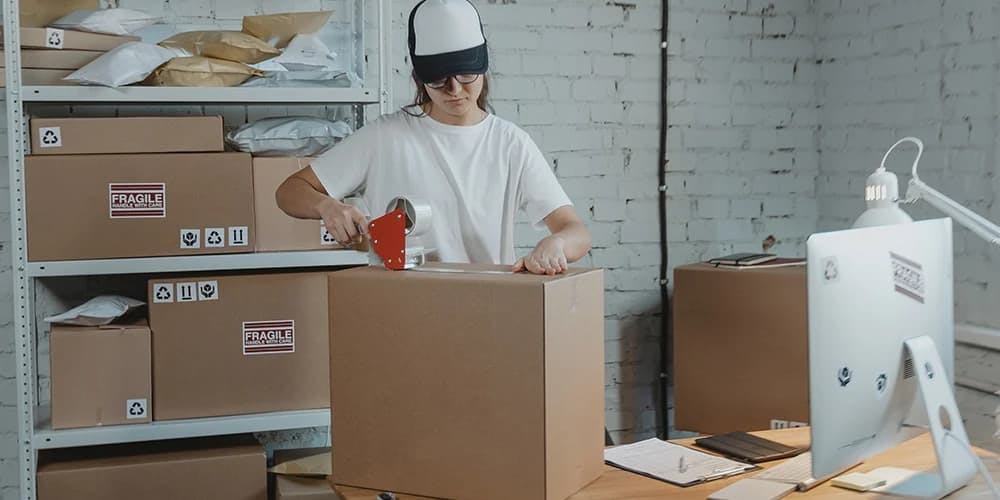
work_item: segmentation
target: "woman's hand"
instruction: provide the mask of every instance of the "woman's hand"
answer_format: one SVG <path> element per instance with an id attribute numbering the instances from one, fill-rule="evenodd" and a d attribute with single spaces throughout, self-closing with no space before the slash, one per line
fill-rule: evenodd
<path id="1" fill-rule="evenodd" d="M 542 274 L 553 275 L 565 272 L 568 268 L 568 260 L 565 251 L 565 240 L 558 235 L 550 235 L 539 242 L 530 254 L 518 260 L 513 267 L 513 272 L 518 272 L 526 270 L 534 274 Z"/>
<path id="2" fill-rule="evenodd" d="M 326 229 L 339 244 L 361 243 L 363 234 L 367 234 L 368 221 L 359 209 L 354 206 L 344 203 L 326 196 L 315 208 L 324 222 Z"/>

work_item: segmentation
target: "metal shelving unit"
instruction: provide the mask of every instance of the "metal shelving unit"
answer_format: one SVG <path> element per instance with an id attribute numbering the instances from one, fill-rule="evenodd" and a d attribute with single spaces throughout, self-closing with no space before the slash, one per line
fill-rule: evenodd
<path id="1" fill-rule="evenodd" d="M 27 262 L 24 175 L 28 109 L 34 103 L 88 104 L 147 103 L 155 105 L 191 104 L 252 105 L 310 104 L 353 105 L 358 124 L 364 121 L 364 106 L 378 104 L 380 115 L 388 112 L 392 101 L 390 48 L 392 43 L 390 1 L 354 0 L 353 17 L 354 67 L 365 83 L 369 83 L 364 70 L 368 67 L 364 32 L 367 28 L 365 17 L 366 4 L 375 7 L 378 38 L 378 85 L 358 88 L 159 88 L 143 87 L 109 88 L 70 86 L 21 86 L 19 0 L 0 0 L 2 7 L 5 66 L 6 112 L 9 175 L 15 354 L 17 367 L 17 397 L 20 498 L 30 500 L 36 499 L 35 474 L 38 451 L 46 449 L 328 426 L 331 412 L 327 409 L 267 413 L 64 430 L 51 430 L 47 408 L 36 403 L 39 386 L 37 361 L 38 345 L 33 299 L 36 280 L 56 277 L 302 268 L 325 268 L 366 264 L 367 254 L 349 250 L 341 250 L 43 262 Z"/>

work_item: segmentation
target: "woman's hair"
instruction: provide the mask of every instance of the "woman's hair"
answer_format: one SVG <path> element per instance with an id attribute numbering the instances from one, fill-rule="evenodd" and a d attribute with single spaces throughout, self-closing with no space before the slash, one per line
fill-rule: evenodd
<path id="1" fill-rule="evenodd" d="M 423 107 L 426 104 L 432 104 L 432 100 L 427 89 L 414 70 L 411 75 L 416 87 L 416 94 L 413 102 L 402 109 L 412 116 L 423 116 L 425 113 Z M 482 110 L 491 113 L 495 113 L 489 102 L 489 80 L 488 73 L 484 73 L 481 77 L 483 80 L 482 90 L 477 100 L 477 106 Z M 415 113 L 410 111 L 415 109 Z"/>

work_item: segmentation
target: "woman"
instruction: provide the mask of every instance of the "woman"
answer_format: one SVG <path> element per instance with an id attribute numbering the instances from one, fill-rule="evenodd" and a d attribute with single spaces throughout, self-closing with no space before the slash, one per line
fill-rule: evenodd
<path id="1" fill-rule="evenodd" d="M 412 9 L 409 21 L 409 47 L 417 93 L 414 104 L 367 125 L 285 181 L 277 190 L 277 204 L 292 217 L 321 219 L 337 241 L 356 241 L 367 228 L 366 217 L 356 208 L 340 200 L 363 190 L 366 205 L 379 211 L 397 196 L 427 200 L 433 210 L 433 224 L 423 246 L 436 250 L 436 261 L 513 264 L 512 270 L 551 275 L 567 271 L 567 265 L 585 256 L 590 248 L 590 235 L 537 146 L 522 129 L 487 112 L 489 87 L 487 46 L 477 10 L 466 0 L 423 0 Z M 547 227 L 551 234 L 537 243 L 528 255 L 515 260 L 514 247 L 515 214 L 522 209 L 537 228 Z"/>

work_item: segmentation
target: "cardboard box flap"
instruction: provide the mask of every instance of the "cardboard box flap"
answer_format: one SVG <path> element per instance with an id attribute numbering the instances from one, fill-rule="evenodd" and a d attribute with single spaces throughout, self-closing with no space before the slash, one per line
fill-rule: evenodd
<path id="1" fill-rule="evenodd" d="M 269 472 L 285 475 L 312 476 L 324 477 L 331 474 L 331 448 L 309 448 L 311 449 L 287 450 L 275 450 L 275 466 L 270 468 Z"/>
<path id="2" fill-rule="evenodd" d="M 133 443 L 53 450 L 40 455 L 38 474 L 54 473 L 70 470 L 93 469 L 111 467 L 134 466 L 175 461 L 190 461 L 210 459 L 221 457 L 264 455 L 264 451 L 260 444 L 251 436 L 234 436 L 188 439 L 140 443 Z"/>

